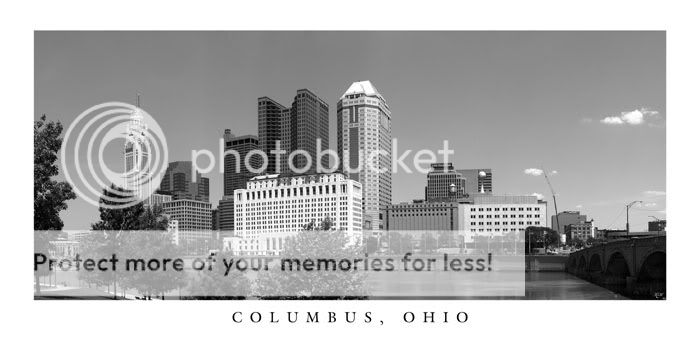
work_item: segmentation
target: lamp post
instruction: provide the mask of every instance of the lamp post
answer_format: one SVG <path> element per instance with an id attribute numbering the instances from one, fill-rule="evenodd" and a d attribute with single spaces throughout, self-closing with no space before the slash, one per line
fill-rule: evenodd
<path id="1" fill-rule="evenodd" d="M 636 200 L 626 205 L 626 235 L 628 238 L 630 233 L 629 220 L 629 210 L 634 204 L 638 203 L 642 203 L 642 201 L 638 200 Z"/>
<path id="2" fill-rule="evenodd" d="M 661 220 L 655 216 L 651 215 L 647 216 L 656 220 L 655 221 L 657 224 L 657 230 L 656 232 L 660 233 L 661 231 L 660 226 L 660 222 Z"/>

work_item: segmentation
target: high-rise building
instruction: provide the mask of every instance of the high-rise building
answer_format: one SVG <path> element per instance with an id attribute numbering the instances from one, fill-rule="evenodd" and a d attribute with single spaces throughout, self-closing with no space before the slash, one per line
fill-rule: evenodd
<path id="1" fill-rule="evenodd" d="M 283 105 L 267 97 L 260 97 L 258 100 L 258 124 L 259 148 L 267 155 L 268 159 L 267 173 L 275 173 L 278 166 L 275 155 L 270 152 L 276 148 L 276 143 L 279 142 L 281 150 L 282 132 L 281 121 L 282 115 L 282 111 L 286 109 Z M 238 188 L 244 188 L 245 184 L 243 186 Z M 232 195 L 232 192 L 226 195 Z"/>
<path id="2" fill-rule="evenodd" d="M 383 229 L 384 224 L 379 215 L 382 208 L 390 205 L 392 196 L 392 185 L 391 162 L 392 155 L 391 134 L 391 113 L 387 102 L 370 81 L 353 82 L 337 103 L 337 138 L 340 163 L 344 172 L 352 179 L 360 182 L 363 187 L 363 210 L 364 214 L 363 225 L 366 229 L 375 230 Z"/>
<path id="3" fill-rule="evenodd" d="M 277 255 L 284 248 L 284 239 L 295 234 L 311 222 L 319 223 L 328 217 L 332 222 L 332 229 L 345 232 L 351 242 L 358 242 L 362 236 L 362 188 L 360 183 L 350 179 L 340 172 L 331 174 L 287 175 L 272 174 L 258 176 L 248 181 L 246 189 L 235 190 L 234 199 L 236 217 L 234 235 L 224 238 L 224 249 L 239 254 Z"/>
<path id="4" fill-rule="evenodd" d="M 144 199 L 143 197 L 150 194 L 150 188 L 142 189 L 142 184 L 150 186 L 149 178 L 149 158 L 147 142 L 147 126 L 144 121 L 140 108 L 137 107 L 131 114 L 127 125 L 126 136 L 126 140 L 124 149 L 125 189 L 133 191 L 133 195 L 137 198 Z M 145 189 L 149 193 L 143 193 Z"/>
<path id="5" fill-rule="evenodd" d="M 233 231 L 235 228 L 235 216 L 234 195 L 225 196 L 219 201 L 218 210 L 219 214 L 219 218 L 218 229 L 222 231 Z"/>
<path id="6" fill-rule="evenodd" d="M 308 168 L 305 173 L 314 173 L 317 169 L 317 142 L 320 142 L 320 150 L 329 150 L 329 109 L 328 104 L 308 89 L 301 89 L 296 92 L 291 107 L 287 108 L 275 101 L 267 97 L 258 98 L 258 131 L 260 139 L 260 147 L 268 156 L 267 174 L 279 173 L 285 174 L 293 171 Z M 284 153 L 278 156 L 272 153 L 278 141 Z M 330 164 L 328 157 L 322 157 L 321 164 L 327 170 Z M 309 160 L 300 154 L 291 154 L 296 151 L 302 151 L 309 155 Z M 294 170 L 289 165 L 290 163 L 294 165 Z M 279 165 L 276 161 L 279 156 Z"/>
<path id="7" fill-rule="evenodd" d="M 464 175 L 454 169 L 452 163 L 435 163 L 431 165 L 431 170 L 427 175 L 427 184 L 425 190 L 425 201 L 455 201 L 466 196 L 466 179 Z"/>
<path id="8" fill-rule="evenodd" d="M 466 181 L 465 192 L 466 195 L 471 196 L 477 194 L 489 194 L 493 193 L 492 176 L 492 169 L 461 169 L 463 170 L 456 170 L 463 175 Z"/>
<path id="9" fill-rule="evenodd" d="M 160 188 L 161 193 L 172 195 L 172 200 L 187 199 L 206 202 L 209 202 L 209 179 L 200 175 L 197 171 L 194 178 L 192 177 L 192 161 L 176 161 L 170 163 L 161 181 Z"/>
<path id="10" fill-rule="evenodd" d="M 249 166 L 246 166 L 245 160 L 249 153 L 259 149 L 258 137 L 251 135 L 236 136 L 232 134 L 230 129 L 226 129 L 224 133 L 224 151 L 228 152 L 224 158 L 224 196 L 232 196 L 236 189 L 245 188 L 247 180 L 261 173 L 254 173 L 253 170 L 260 169 L 263 163 L 263 159 L 258 154 L 251 154 L 249 157 Z"/>
<path id="11" fill-rule="evenodd" d="M 219 230 L 219 210 L 218 208 L 212 210 L 212 230 Z"/>
<path id="12" fill-rule="evenodd" d="M 180 199 L 162 203 L 164 211 L 168 216 L 170 221 L 176 223 L 177 228 L 173 234 L 175 243 L 183 247 L 188 254 L 204 254 L 210 249 L 215 241 L 212 234 L 212 208 L 210 203 L 202 201 L 189 199 Z"/>
<path id="13" fill-rule="evenodd" d="M 559 215 L 552 215 L 551 220 L 551 228 L 561 234 L 565 234 L 565 227 L 568 225 L 584 223 L 587 221 L 587 216 L 582 214 L 578 211 L 565 211 L 557 213 Z M 567 241 L 572 237 L 567 237 Z"/>

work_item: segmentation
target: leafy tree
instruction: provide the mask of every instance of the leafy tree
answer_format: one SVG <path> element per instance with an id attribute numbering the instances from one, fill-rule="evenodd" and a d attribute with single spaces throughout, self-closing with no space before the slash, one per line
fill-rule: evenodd
<path id="1" fill-rule="evenodd" d="M 370 255 L 378 252 L 380 247 L 379 246 L 380 243 L 378 237 L 370 236 L 365 239 L 365 252 Z"/>
<path id="2" fill-rule="evenodd" d="M 572 238 L 570 243 L 568 244 L 578 249 L 583 248 L 586 244 L 586 242 L 579 237 L 577 236 L 576 236 Z"/>
<path id="3" fill-rule="evenodd" d="M 122 258 L 129 259 L 138 259 L 144 263 L 139 270 L 138 263 L 136 269 L 126 272 L 122 279 L 123 287 L 134 289 L 149 299 L 153 296 L 161 295 L 164 299 L 165 293 L 185 285 L 185 272 L 175 270 L 171 264 L 165 263 L 165 259 L 173 261 L 182 255 L 182 251 L 173 242 L 171 236 L 164 231 L 131 231 L 125 234 L 126 248 Z M 159 261 L 158 269 L 153 270 L 147 265 L 152 258 Z"/>
<path id="4" fill-rule="evenodd" d="M 149 257 L 167 257 L 175 254 L 171 238 L 164 232 L 168 226 L 168 219 L 159 205 L 152 208 L 144 206 L 142 202 L 129 203 L 122 208 L 112 208 L 111 205 L 125 204 L 123 200 L 136 200 L 123 189 L 113 184 L 107 189 L 103 189 L 103 195 L 100 199 L 100 220 L 92 225 L 92 229 L 96 231 L 82 245 L 83 254 L 86 258 L 101 259 L 110 257 L 114 254 L 123 258 L 128 256 Z M 113 286 L 114 299 L 117 299 L 117 285 L 133 287 L 138 286 L 137 290 L 150 294 L 163 292 L 162 288 L 149 287 L 145 285 L 145 279 L 135 279 L 133 271 L 126 275 L 123 271 L 89 271 L 81 270 L 79 277 L 83 280 L 102 286 Z M 137 235 L 130 234 L 134 231 L 146 231 L 149 230 L 163 232 L 141 232 Z M 162 285 L 161 281 L 153 280 L 155 284 Z"/>
<path id="5" fill-rule="evenodd" d="M 59 215 L 60 211 L 67 209 L 67 201 L 77 198 L 68 182 L 52 180 L 54 176 L 58 175 L 58 168 L 56 164 L 62 143 L 61 135 L 63 128 L 60 122 L 46 122 L 46 116 L 42 115 L 39 121 L 34 122 L 34 230 L 59 230 L 63 229 L 63 223 Z"/>
<path id="6" fill-rule="evenodd" d="M 142 225 L 144 221 L 148 222 L 144 215 L 145 209 L 142 202 L 134 203 L 129 203 L 133 205 L 125 205 L 129 199 L 136 201 L 134 197 L 127 194 L 130 192 L 113 184 L 111 184 L 109 189 L 103 189 L 103 195 L 100 199 L 100 206 L 99 210 L 100 216 L 100 220 L 92 225 L 93 230 L 104 230 L 123 231 L 145 229 Z M 121 205 L 125 206 L 122 208 L 112 208 L 111 206 Z"/>
<path id="7" fill-rule="evenodd" d="M 51 245 L 51 241 L 55 240 L 57 235 L 55 231 L 35 231 L 34 236 L 34 244 L 35 254 L 43 254 L 47 259 L 50 255 Z M 47 262 L 38 266 L 34 272 L 35 284 L 35 294 L 39 296 L 41 292 L 40 285 L 40 277 L 50 275 L 51 272 Z"/>
<path id="8" fill-rule="evenodd" d="M 434 252 L 437 247 L 437 239 L 431 234 L 427 233 L 423 233 L 421 238 L 420 241 L 420 249 L 422 253 L 429 253 Z"/>
<path id="9" fill-rule="evenodd" d="M 533 226 L 528 226 L 525 231 L 525 242 L 526 252 L 529 254 L 531 248 L 541 248 L 544 241 L 544 247 L 548 247 L 557 246 L 560 244 L 560 236 L 556 231 L 552 229 L 547 227 Z"/>
<path id="10" fill-rule="evenodd" d="M 63 222 L 60 217 L 60 211 L 67 209 L 67 201 L 77 198 L 68 182 L 52 180 L 59 173 L 56 163 L 62 143 L 61 135 L 63 130 L 61 122 L 46 121 L 46 116 L 42 115 L 41 119 L 34 122 L 34 231 L 62 230 Z M 47 232 L 42 233 L 35 233 L 35 252 L 48 252 L 51 238 Z M 41 291 L 39 280 L 40 276 L 48 274 L 48 268 L 35 271 L 35 293 L 39 295 Z"/>
<path id="11" fill-rule="evenodd" d="M 390 232 L 388 237 L 389 245 L 389 250 L 392 254 L 396 254 L 403 255 L 413 251 L 412 237 L 406 234 L 401 234 L 397 232 Z"/>
<path id="12" fill-rule="evenodd" d="M 259 272 L 254 288 L 254 293 L 263 298 L 289 298 L 293 299 L 304 298 L 332 297 L 337 299 L 354 298 L 366 295 L 365 285 L 365 274 L 360 271 L 341 271 L 339 268 L 333 271 L 332 266 L 341 266 L 340 262 L 345 259 L 352 261 L 363 256 L 361 246 L 352 244 L 344 231 L 331 231 L 332 221 L 328 218 L 317 225 L 312 221 L 300 232 L 285 241 L 281 257 L 282 261 L 298 261 L 302 263 L 308 259 L 315 263 L 313 271 L 290 269 L 281 270 L 281 266 L 271 266 L 270 270 Z M 322 259 L 329 263 L 321 268 L 315 264 Z"/>
<path id="13" fill-rule="evenodd" d="M 251 293 L 251 282 L 244 274 L 233 268 L 226 275 L 226 267 L 223 260 L 231 261 L 234 257 L 230 252 L 226 252 L 217 255 L 212 270 L 206 269 L 197 272 L 189 279 L 189 283 L 186 290 L 187 294 L 184 299 L 209 299 L 213 300 L 220 299 L 243 299 Z"/>

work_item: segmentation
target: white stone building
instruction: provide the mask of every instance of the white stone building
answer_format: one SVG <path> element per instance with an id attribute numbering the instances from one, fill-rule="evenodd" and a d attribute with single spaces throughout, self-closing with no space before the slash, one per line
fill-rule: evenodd
<path id="1" fill-rule="evenodd" d="M 233 237 L 224 237 L 223 249 L 241 255 L 278 255 L 284 247 L 284 239 L 297 233 L 312 221 L 319 223 L 327 217 L 333 222 L 332 229 L 346 232 L 352 243 L 362 238 L 362 187 L 360 183 L 350 179 L 342 173 L 331 174 L 291 175 L 282 176 L 278 174 L 257 176 L 248 181 L 246 189 L 239 189 L 234 192 L 235 210 L 235 227 Z"/>

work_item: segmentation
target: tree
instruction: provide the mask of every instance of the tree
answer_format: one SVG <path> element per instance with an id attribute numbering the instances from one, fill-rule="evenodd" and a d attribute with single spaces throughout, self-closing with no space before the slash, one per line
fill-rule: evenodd
<path id="1" fill-rule="evenodd" d="M 142 226 L 152 223 L 144 216 L 145 209 L 142 202 L 137 203 L 133 196 L 128 195 L 129 191 L 121 188 L 111 183 L 110 189 L 103 189 L 103 195 L 100 199 L 100 206 L 99 210 L 100 216 L 100 220 L 92 225 L 92 230 L 102 230 L 123 231 L 145 229 L 149 228 Z M 115 208 L 111 206 L 122 205 L 122 208 Z M 129 198 L 135 203 L 128 203 Z"/>
<path id="2" fill-rule="evenodd" d="M 365 239 L 365 252 L 368 254 L 374 254 L 378 252 L 380 247 L 379 246 L 379 239 L 376 237 L 371 235 Z"/>
<path id="3" fill-rule="evenodd" d="M 341 261 L 346 260 L 351 262 L 355 259 L 363 257 L 362 247 L 351 243 L 345 232 L 332 230 L 332 221 L 328 218 L 317 225 L 312 221 L 305 228 L 294 236 L 285 240 L 281 257 L 281 266 L 271 266 L 269 270 L 260 272 L 254 287 L 254 293 L 262 298 L 289 298 L 293 299 L 306 298 L 331 297 L 337 299 L 356 298 L 366 295 L 365 282 L 365 275 L 362 271 L 342 270 L 338 267 L 342 266 Z M 314 267 L 311 271 L 303 269 L 298 270 L 293 268 L 282 270 L 285 261 L 291 262 L 290 266 L 298 266 L 294 262 L 310 261 L 314 263 Z M 322 266 L 321 261 L 325 262 Z"/>
<path id="4" fill-rule="evenodd" d="M 547 227 L 533 226 L 528 226 L 525 231 L 525 244 L 526 254 L 530 254 L 530 249 L 537 248 L 542 248 L 544 242 L 544 247 L 558 246 L 560 242 L 560 235 L 556 231 L 552 229 Z"/>
<path id="5" fill-rule="evenodd" d="M 420 241 L 420 249 L 422 253 L 429 253 L 434 252 L 437 247 L 437 239 L 431 234 L 427 233 L 423 233 L 421 238 Z"/>
<path id="6" fill-rule="evenodd" d="M 62 142 L 61 136 L 63 129 L 61 122 L 46 121 L 46 116 L 42 115 L 39 121 L 35 121 L 34 126 L 34 231 L 62 230 L 63 222 L 60 217 L 60 211 L 67 209 L 67 201 L 77 198 L 68 182 L 52 180 L 59 173 L 56 163 Z M 35 252 L 48 252 L 50 239 L 49 234 L 45 233 L 35 233 Z M 35 272 L 35 293 L 40 294 L 39 276 L 48 274 L 48 269 L 43 269 Z"/>
<path id="7" fill-rule="evenodd" d="M 412 237 L 406 234 L 402 234 L 398 232 L 390 232 L 388 240 L 389 240 L 389 247 L 390 253 L 395 254 L 403 255 L 413 251 Z"/>
<path id="8" fill-rule="evenodd" d="M 130 231 L 125 234 L 126 248 L 122 258 L 143 262 L 140 269 L 138 263 L 134 264 L 135 269 L 125 272 L 121 282 L 125 288 L 131 288 L 136 290 L 148 299 L 160 295 L 163 299 L 165 293 L 185 285 L 185 272 L 175 270 L 172 265 L 165 261 L 173 261 L 182 255 L 182 251 L 174 244 L 170 235 L 165 231 Z M 157 266 L 150 263 L 155 260 L 159 261 Z"/>
<path id="9" fill-rule="evenodd" d="M 92 225 L 92 229 L 96 231 L 84 243 L 82 247 L 83 253 L 88 258 L 99 259 L 111 257 L 113 254 L 124 257 L 129 256 L 156 257 L 160 254 L 174 255 L 171 237 L 164 232 L 168 226 L 168 219 L 160 206 L 151 207 L 145 207 L 142 202 L 138 202 L 128 191 L 112 184 L 109 189 L 103 189 L 103 195 L 100 199 L 100 220 Z M 145 286 L 145 279 L 134 280 L 134 273 L 126 274 L 122 271 L 81 271 L 79 276 L 82 280 L 102 286 L 112 285 L 114 298 L 117 299 L 117 285 L 128 286 L 139 286 L 140 290 L 149 293 L 162 292 L 161 288 L 152 288 Z M 153 236 L 148 232 L 139 232 L 139 235 L 132 235 L 132 231 L 146 231 L 149 230 L 156 231 Z M 122 203 L 123 207 L 117 208 L 111 207 Z"/>
<path id="10" fill-rule="evenodd" d="M 229 252 L 225 252 L 217 255 L 212 270 L 206 269 L 196 272 L 190 279 L 186 291 L 187 295 L 183 299 L 204 299 L 209 300 L 232 299 L 243 299 L 251 293 L 251 284 L 249 279 L 238 270 L 230 269 L 227 275 L 224 260 L 231 261 L 235 257 Z"/>

